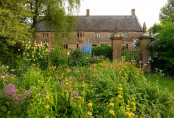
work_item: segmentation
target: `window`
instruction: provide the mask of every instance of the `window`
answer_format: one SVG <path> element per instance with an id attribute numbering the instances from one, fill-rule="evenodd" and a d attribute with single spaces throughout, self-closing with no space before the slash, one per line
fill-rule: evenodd
<path id="1" fill-rule="evenodd" d="M 101 34 L 100 32 L 95 32 L 95 38 L 100 38 Z"/>
<path id="2" fill-rule="evenodd" d="M 79 46 L 78 45 L 77 43 L 77 50 Z"/>
<path id="3" fill-rule="evenodd" d="M 49 37 L 49 33 L 43 33 L 43 38 L 48 38 Z"/>
<path id="4" fill-rule="evenodd" d="M 128 44 L 126 44 L 126 48 L 128 49 Z"/>
<path id="5" fill-rule="evenodd" d="M 109 38 L 113 37 L 113 33 L 109 33 L 108 36 Z"/>
<path id="6" fill-rule="evenodd" d="M 68 49 L 68 44 L 62 44 L 62 48 L 64 49 Z"/>
<path id="7" fill-rule="evenodd" d="M 67 37 L 67 33 L 63 33 L 63 38 L 66 38 Z"/>
<path id="8" fill-rule="evenodd" d="M 84 33 L 80 33 L 82 32 L 78 33 L 77 34 L 78 39 L 80 37 L 84 37 Z"/>
<path id="9" fill-rule="evenodd" d="M 96 47 L 98 45 L 93 44 L 92 46 Z"/>
<path id="10" fill-rule="evenodd" d="M 122 37 L 128 37 L 128 32 L 123 32 L 122 35 Z"/>

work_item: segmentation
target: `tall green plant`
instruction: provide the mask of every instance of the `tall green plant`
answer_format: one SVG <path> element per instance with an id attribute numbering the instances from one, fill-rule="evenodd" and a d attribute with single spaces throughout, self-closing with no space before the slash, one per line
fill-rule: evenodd
<path id="1" fill-rule="evenodd" d="M 174 67 L 173 69 L 174 63 L 174 56 L 173 52 L 174 48 L 174 23 L 169 21 L 163 21 L 163 23 L 160 30 L 159 31 L 159 35 L 151 42 L 150 46 L 152 50 L 153 60 L 153 66 L 162 70 L 167 74 L 174 74 Z"/>

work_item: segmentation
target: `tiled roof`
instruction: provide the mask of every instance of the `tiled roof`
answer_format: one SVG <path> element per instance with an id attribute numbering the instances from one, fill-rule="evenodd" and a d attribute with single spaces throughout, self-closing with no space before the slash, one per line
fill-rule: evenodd
<path id="1" fill-rule="evenodd" d="M 117 21 L 118 25 L 119 31 L 124 32 L 141 32 L 143 31 L 141 26 L 136 16 L 130 15 L 126 15 L 122 16 L 79 16 L 78 19 L 79 19 L 78 24 L 76 30 L 77 31 L 84 31 L 91 32 L 89 31 L 111 32 L 115 31 L 115 24 Z M 38 25 L 38 29 L 37 30 L 41 32 L 48 31 L 50 31 L 48 27 L 47 29 L 44 24 L 44 22 L 40 22 Z"/>

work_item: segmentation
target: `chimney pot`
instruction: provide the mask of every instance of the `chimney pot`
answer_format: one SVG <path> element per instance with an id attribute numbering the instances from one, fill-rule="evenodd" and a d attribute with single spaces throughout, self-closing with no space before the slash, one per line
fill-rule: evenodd
<path id="1" fill-rule="evenodd" d="M 90 14 L 90 9 L 87 9 L 86 12 L 86 16 L 88 16 L 89 18 Z"/>
<path id="2" fill-rule="evenodd" d="M 131 11 L 133 16 L 135 16 L 135 9 L 132 9 Z"/>

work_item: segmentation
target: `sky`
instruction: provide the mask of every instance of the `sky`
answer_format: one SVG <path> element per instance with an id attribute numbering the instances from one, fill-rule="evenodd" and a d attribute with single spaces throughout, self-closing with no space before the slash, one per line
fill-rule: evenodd
<path id="1" fill-rule="evenodd" d="M 131 9 L 135 8 L 135 13 L 138 18 L 141 25 L 143 25 L 144 21 L 146 24 L 147 28 L 149 28 L 154 25 L 153 24 L 161 22 L 159 20 L 159 16 L 160 10 L 167 2 L 167 0 L 82 0 L 81 3 L 79 15 L 86 15 L 86 9 L 90 9 L 90 15 L 131 15 Z"/>

